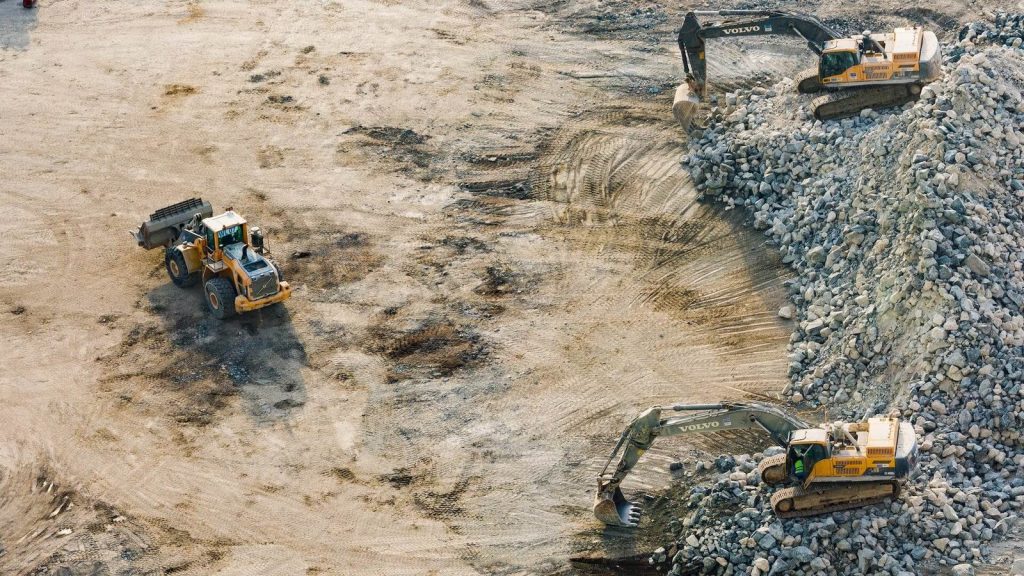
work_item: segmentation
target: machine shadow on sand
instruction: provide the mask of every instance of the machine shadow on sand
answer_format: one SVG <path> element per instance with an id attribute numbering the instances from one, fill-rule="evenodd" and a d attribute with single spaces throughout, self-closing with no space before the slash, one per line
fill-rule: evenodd
<path id="1" fill-rule="evenodd" d="M 0 49 L 27 50 L 31 40 L 31 32 L 37 24 L 37 8 L 25 9 L 20 0 L 0 0 Z"/>
<path id="2" fill-rule="evenodd" d="M 287 418 L 306 402 L 306 388 L 302 371 L 308 364 L 306 348 L 295 332 L 288 308 L 280 304 L 223 321 L 213 317 L 207 312 L 201 290 L 183 290 L 167 282 L 146 295 L 148 307 L 161 322 L 167 349 L 159 353 L 163 359 L 157 362 L 158 374 L 166 384 L 200 401 L 191 404 L 186 401 L 176 419 L 201 425 L 210 423 L 215 413 L 228 405 L 227 397 L 240 393 L 256 421 L 273 421 Z"/>

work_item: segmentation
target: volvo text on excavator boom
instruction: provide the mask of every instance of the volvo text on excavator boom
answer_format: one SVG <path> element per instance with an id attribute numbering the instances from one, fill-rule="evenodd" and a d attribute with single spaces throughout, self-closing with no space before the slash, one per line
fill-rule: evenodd
<path id="1" fill-rule="evenodd" d="M 706 97 L 707 79 L 705 51 L 707 39 L 747 36 L 786 35 L 801 38 L 819 58 L 818 65 L 797 75 L 795 88 L 801 93 L 831 92 L 812 100 L 811 107 L 816 119 L 825 120 L 852 116 L 867 108 L 881 108 L 900 105 L 918 99 L 922 86 L 939 78 L 941 62 L 938 40 L 933 32 L 917 27 L 896 28 L 893 33 L 881 34 L 864 33 L 845 38 L 812 16 L 778 11 L 724 10 L 720 11 L 695 11 L 687 13 L 678 34 L 678 42 L 687 81 L 677 89 L 672 111 L 684 128 L 688 127 L 700 101 Z M 704 17 L 717 17 L 723 19 L 706 25 L 699 20 Z"/>
<path id="2" fill-rule="evenodd" d="M 772 494 L 771 504 L 776 515 L 782 518 L 814 515 L 868 505 L 897 497 L 901 485 L 915 470 L 917 458 L 916 435 L 913 426 L 894 417 L 875 417 L 859 423 L 836 423 L 815 427 L 775 407 L 757 403 L 720 403 L 691 405 L 655 406 L 643 412 L 625 429 L 598 478 L 598 489 L 594 507 L 596 517 L 608 525 L 632 527 L 637 525 L 641 511 L 636 504 L 626 499 L 621 490 L 621 483 L 657 437 L 690 434 L 705 434 L 745 429 L 758 430 L 765 433 L 777 444 L 785 449 L 785 453 L 763 458 L 758 467 L 763 483 L 787 486 Z M 666 411 L 680 412 L 684 415 L 662 417 Z M 607 471 L 617 457 L 618 461 L 613 472 Z"/>

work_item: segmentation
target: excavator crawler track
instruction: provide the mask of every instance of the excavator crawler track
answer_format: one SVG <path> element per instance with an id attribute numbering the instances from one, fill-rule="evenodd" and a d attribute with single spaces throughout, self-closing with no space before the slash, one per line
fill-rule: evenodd
<path id="1" fill-rule="evenodd" d="M 780 484 L 786 482 L 787 476 L 785 467 L 786 459 L 786 454 L 778 454 L 764 458 L 759 464 L 758 468 L 762 481 L 768 484 Z"/>
<path id="2" fill-rule="evenodd" d="M 794 80 L 796 89 L 798 93 L 807 94 L 820 92 L 823 88 L 819 78 L 817 67 L 811 67 L 797 74 Z"/>
<path id="3" fill-rule="evenodd" d="M 778 518 L 790 518 L 811 516 L 829 513 L 881 503 L 898 497 L 900 489 L 898 482 L 886 481 L 877 482 L 851 482 L 822 487 L 821 485 L 808 489 L 794 487 L 778 490 L 771 496 L 771 505 Z"/>
<path id="4" fill-rule="evenodd" d="M 814 115 L 819 120 L 827 120 L 844 118 L 857 115 L 860 111 L 869 108 L 877 109 L 898 106 L 917 100 L 920 94 L 921 85 L 915 83 L 910 84 L 900 84 L 850 89 L 846 89 L 814 99 L 811 104 Z"/>

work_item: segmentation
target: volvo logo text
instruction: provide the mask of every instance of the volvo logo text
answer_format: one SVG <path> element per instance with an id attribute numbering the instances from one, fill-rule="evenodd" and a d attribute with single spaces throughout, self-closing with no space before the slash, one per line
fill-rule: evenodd
<path id="1" fill-rule="evenodd" d="M 719 422 L 715 421 L 710 422 L 701 423 L 686 425 L 682 427 L 682 430 L 686 431 L 705 430 L 703 429 L 715 428 L 719 427 Z"/>
<path id="2" fill-rule="evenodd" d="M 744 33 L 751 33 L 758 32 L 762 29 L 757 25 L 752 26 L 740 27 L 733 28 L 723 29 L 723 33 L 727 35 L 737 34 Z"/>

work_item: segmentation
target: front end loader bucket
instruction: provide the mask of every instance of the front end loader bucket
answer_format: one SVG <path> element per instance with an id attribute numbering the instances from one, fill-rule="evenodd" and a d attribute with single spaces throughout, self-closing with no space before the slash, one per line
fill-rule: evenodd
<path id="1" fill-rule="evenodd" d="M 178 237 L 183 227 L 198 213 L 202 219 L 212 217 L 213 209 L 211 204 L 199 198 L 193 198 L 160 209 L 150 215 L 149 220 L 141 224 L 138 230 L 133 233 L 138 245 L 147 249 L 170 246 Z"/>
<path id="2" fill-rule="evenodd" d="M 606 486 L 599 484 L 599 488 L 594 505 L 594 513 L 597 519 L 609 526 L 637 527 L 642 510 L 640 506 L 626 499 L 620 488 L 616 487 L 612 490 L 608 490 Z"/>
<path id="3" fill-rule="evenodd" d="M 677 87 L 674 98 L 673 105 L 673 114 L 683 130 L 688 130 L 693 122 L 697 112 L 700 101 L 699 94 L 695 92 L 688 83 L 683 83 Z"/>

